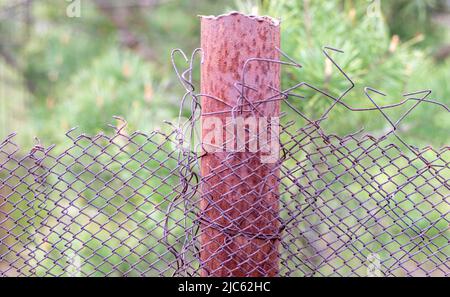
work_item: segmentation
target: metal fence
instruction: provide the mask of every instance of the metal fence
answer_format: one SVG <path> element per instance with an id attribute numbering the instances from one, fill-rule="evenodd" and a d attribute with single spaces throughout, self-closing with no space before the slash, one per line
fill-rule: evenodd
<path id="1" fill-rule="evenodd" d="M 409 145 L 399 137 L 396 129 L 403 118 L 419 104 L 434 104 L 449 109 L 437 102 L 427 99 L 430 92 L 419 92 L 405 95 L 405 101 L 389 106 L 379 106 L 371 95 L 376 90 L 366 89 L 367 98 L 374 104 L 374 108 L 358 109 L 346 105 L 342 100 L 355 85 L 326 53 L 326 57 L 347 77 L 351 87 L 337 98 L 307 83 L 298 83 L 324 95 L 333 103 L 319 119 L 309 119 L 293 101 L 298 100 L 293 88 L 277 92 L 277 96 L 265 100 L 280 100 L 284 105 L 279 134 L 280 156 L 275 163 L 261 165 L 261 170 L 251 171 L 245 169 L 259 153 L 227 152 L 208 175 L 201 174 L 200 165 L 206 154 L 193 148 L 191 141 L 201 114 L 200 95 L 195 93 L 192 80 L 192 63 L 187 70 L 177 72 L 186 92 L 181 105 L 191 104 L 191 117 L 182 125 L 166 124 L 173 129 L 148 133 L 136 132 L 128 133 L 124 124 L 110 133 L 88 136 L 72 130 L 67 133 L 69 145 L 46 147 L 38 143 L 28 151 L 20 150 L 13 134 L 0 143 L 0 276 L 140 276 L 263 275 L 269 271 L 282 276 L 364 276 L 369 275 L 418 276 L 449 276 L 450 269 L 449 147 L 419 149 Z M 382 135 L 372 136 L 361 131 L 344 136 L 327 133 L 321 124 L 336 107 L 344 107 L 349 112 L 378 112 L 385 116 L 388 128 Z M 398 122 L 392 121 L 384 111 L 409 103 L 414 104 Z M 238 113 L 250 105 L 243 103 L 233 109 Z M 276 262 L 276 267 L 263 267 L 271 264 Z M 218 187 L 221 195 L 213 194 Z"/>

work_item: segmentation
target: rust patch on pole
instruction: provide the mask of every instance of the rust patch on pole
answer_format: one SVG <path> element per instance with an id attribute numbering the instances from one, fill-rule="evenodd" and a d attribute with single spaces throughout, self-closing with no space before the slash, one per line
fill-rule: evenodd
<path id="1" fill-rule="evenodd" d="M 205 152 L 201 160 L 202 181 L 200 255 L 203 276 L 274 276 L 278 274 L 279 266 L 278 236 L 280 227 L 278 216 L 278 171 L 276 165 L 261 162 L 261 151 L 251 151 L 247 149 L 242 152 Z M 280 65 L 263 61 L 247 62 L 245 69 L 244 64 L 251 58 L 279 59 L 280 29 L 278 21 L 265 17 L 248 16 L 238 13 L 232 13 L 217 17 L 201 17 L 201 46 L 203 53 L 203 60 L 201 68 L 201 93 L 208 96 L 202 96 L 202 140 L 211 130 L 211 125 L 205 125 L 207 118 L 212 117 L 219 118 L 225 128 L 227 119 L 232 116 L 231 110 L 238 105 L 242 105 L 239 115 L 245 119 L 249 117 L 263 118 L 279 117 L 279 101 L 270 101 L 259 105 L 254 109 L 248 103 L 243 107 L 239 89 L 245 72 L 245 84 L 255 89 L 245 88 L 245 97 L 248 102 L 256 102 L 275 96 L 272 88 L 280 90 Z M 226 129 L 223 127 L 224 147 L 228 141 Z"/>

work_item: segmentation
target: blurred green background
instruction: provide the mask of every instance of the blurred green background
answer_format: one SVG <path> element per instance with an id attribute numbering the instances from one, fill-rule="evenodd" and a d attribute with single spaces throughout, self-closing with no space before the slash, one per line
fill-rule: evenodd
<path id="1" fill-rule="evenodd" d="M 375 98 L 381 104 L 401 102 L 403 93 L 429 89 L 434 90 L 430 98 L 450 105 L 450 2 L 443 0 L 394 0 L 390 1 L 338 0 L 223 1 L 135 0 L 124 1 L 80 0 L 80 17 L 68 17 L 68 6 L 78 1 L 0 0 L 0 141 L 13 131 L 19 132 L 14 141 L 27 148 L 32 146 L 35 135 L 47 146 L 54 144 L 63 151 L 68 140 L 64 135 L 73 125 L 91 136 L 103 131 L 114 115 L 120 115 L 129 122 L 128 131 L 140 130 L 149 133 L 177 115 L 183 91 L 170 64 L 170 51 L 178 47 L 188 53 L 199 46 L 199 15 L 220 14 L 233 10 L 276 17 L 282 20 L 282 49 L 304 66 L 301 70 L 284 68 L 282 85 L 287 88 L 300 81 L 307 81 L 336 95 L 346 89 L 347 82 L 325 59 L 321 51 L 323 45 L 343 49 L 345 54 L 332 54 L 336 60 L 356 83 L 355 89 L 344 100 L 353 107 L 372 107 L 362 91 L 367 86 L 381 90 L 389 96 Z M 169 147 L 155 156 L 156 161 L 169 159 L 169 168 L 160 167 L 158 162 L 150 163 L 147 156 L 157 148 L 151 145 L 130 164 L 128 152 L 109 146 L 108 151 L 119 154 L 116 159 L 104 154 L 99 160 L 87 157 L 69 171 L 61 167 L 66 182 L 82 181 L 76 184 L 59 184 L 49 176 L 48 183 L 56 183 L 45 210 L 30 209 L 30 201 L 46 196 L 39 189 L 29 190 L 27 184 L 20 184 L 20 177 L 28 174 L 24 167 L 16 171 L 17 176 L 9 177 L 6 169 L 15 167 L 8 163 L 0 178 L 19 187 L 1 186 L 0 193 L 7 198 L 0 206 L 11 234 L 2 229 L 0 251 L 9 262 L 18 253 L 36 251 L 34 256 L 43 275 L 64 273 L 72 252 L 90 260 L 81 264 L 86 275 L 136 275 L 149 270 L 149 264 L 158 259 L 158 254 L 147 254 L 149 248 L 163 254 L 165 247 L 154 240 L 162 236 L 162 227 L 155 222 L 162 221 L 167 204 L 157 211 L 153 208 L 169 194 L 169 201 L 179 192 L 178 176 L 169 170 L 177 165 Z M 384 221 L 386 233 L 372 237 L 366 232 L 356 244 L 372 251 L 381 249 L 384 259 L 412 242 L 402 228 L 411 229 L 412 237 L 425 230 L 435 237 L 430 250 L 441 264 L 450 254 L 448 224 L 449 207 L 442 198 L 449 193 L 444 189 L 431 199 L 438 207 L 425 204 L 422 198 L 437 192 L 430 186 L 419 190 L 413 185 L 407 185 L 405 193 L 394 197 L 396 215 L 404 220 L 400 222 Z M 450 119 L 447 112 L 435 105 L 422 104 L 403 122 L 398 132 L 415 146 L 431 145 L 438 147 L 448 144 Z M 323 126 L 330 132 L 344 135 L 364 127 L 374 135 L 382 135 L 390 128 L 378 112 L 350 112 L 338 105 L 330 114 Z M 413 168 L 406 169 L 403 176 L 396 175 L 407 162 L 397 158 L 399 151 L 384 155 L 385 171 L 382 175 L 373 171 L 373 182 L 364 189 L 354 179 L 349 187 L 354 191 L 361 191 L 358 200 L 376 207 L 379 182 L 391 193 L 396 181 L 385 179 L 394 175 L 400 180 L 415 173 Z M 331 102 L 314 92 L 300 91 L 306 97 L 295 106 L 312 118 L 318 118 Z M 88 152 L 94 157 L 109 140 L 98 139 L 99 147 L 90 147 L 91 142 L 81 143 L 66 163 Z M 32 244 L 12 244 L 18 241 L 27 242 L 47 215 L 51 217 Z M 82 165 L 93 163 L 89 170 L 99 173 L 90 190 L 84 184 L 94 177 Z M 395 120 L 414 103 L 388 111 Z M 356 224 L 356 216 L 326 213 L 331 218 L 347 218 L 349 225 Z M 340 265 L 339 258 L 322 268 L 324 274 L 333 273 L 333 268 Z M 438 187 L 440 182 L 428 173 L 420 181 Z M 357 199 L 344 192 L 349 208 L 357 207 Z M 176 229 L 171 240 L 175 242 L 183 236 L 183 230 Z M 66 218 L 67 231 L 58 219 L 62 212 Z M 343 250 L 341 257 L 352 259 L 350 250 Z M 173 212 L 172 220 L 177 220 L 183 213 Z M 13 276 L 17 270 L 0 267 Z M 26 218 L 38 215 L 37 221 L 30 223 Z M 428 256 L 422 253 L 416 257 L 423 261 Z M 405 198 L 415 194 L 414 204 Z M 310 226 L 298 225 L 299 229 L 311 230 Z M 334 195 L 324 192 L 322 200 Z M 293 161 L 286 166 L 294 168 L 298 165 Z M 448 170 L 441 174 L 448 181 Z M 348 173 L 342 180 L 353 180 Z M 291 216 L 287 208 L 282 215 Z M 307 239 L 299 245 L 309 246 Z M 130 186 L 140 187 L 136 192 Z M 430 153 L 429 160 L 437 157 Z M 150 175 L 148 182 L 141 181 Z"/>
<path id="2" fill-rule="evenodd" d="M 269 15 L 282 20 L 282 49 L 305 66 L 301 71 L 286 68 L 283 77 L 285 87 L 301 80 L 323 87 L 333 94 L 337 94 L 347 87 L 346 83 L 334 68 L 326 64 L 320 49 L 326 45 L 342 49 L 345 53 L 332 55 L 356 83 L 356 88 L 344 101 L 354 107 L 371 106 L 361 89 L 367 85 L 389 94 L 386 98 L 376 98 L 380 104 L 399 102 L 403 93 L 426 89 L 433 89 L 431 97 L 448 105 L 450 98 L 450 61 L 450 21 L 448 0 L 343 1 L 244 1 L 180 1 L 174 0 L 80 1 L 80 17 L 67 17 L 68 1 L 38 1 L 0 0 L 0 139 L 13 131 L 19 132 L 20 142 L 31 145 L 34 136 L 38 136 L 46 145 L 60 142 L 69 128 L 77 125 L 86 133 L 95 134 L 111 121 L 113 115 L 123 116 L 130 123 L 130 130 L 150 131 L 176 115 L 182 92 L 170 63 L 170 50 L 179 47 L 188 53 L 199 46 L 199 15 L 220 14 L 232 10 Z M 450 120 L 446 113 L 436 106 L 424 104 L 406 119 L 401 128 L 402 134 L 416 145 L 433 144 L 439 146 L 448 142 L 447 128 Z M 386 122 L 376 113 L 354 113 L 338 108 L 330 116 L 327 127 L 337 133 L 347 133 L 363 126 L 370 131 L 384 131 Z M 307 97 L 298 107 L 312 117 L 318 116 L 330 102 L 313 93 L 306 93 Z M 392 110 L 393 119 L 411 105 Z"/>

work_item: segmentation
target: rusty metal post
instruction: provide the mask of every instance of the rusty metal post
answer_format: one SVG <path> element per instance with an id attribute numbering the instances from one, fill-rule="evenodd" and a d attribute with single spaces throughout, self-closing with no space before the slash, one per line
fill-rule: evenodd
<path id="1" fill-rule="evenodd" d="M 280 64 L 263 61 L 247 61 L 252 58 L 279 59 L 280 29 L 278 21 L 267 17 L 246 16 L 237 12 L 215 17 L 201 17 L 201 46 L 203 53 L 203 60 L 201 68 L 202 118 L 202 140 L 204 145 L 206 136 L 214 129 L 222 128 L 222 132 L 218 134 L 224 137 L 223 141 L 214 140 L 207 143 L 212 145 L 226 147 L 223 151 L 204 152 L 201 162 L 202 181 L 200 255 L 202 276 L 274 276 L 278 274 L 279 266 L 279 232 L 280 226 L 278 218 L 278 171 L 275 164 L 267 164 L 261 161 L 261 151 L 246 151 L 229 152 L 228 147 L 229 126 L 227 122 L 232 115 L 231 109 L 239 105 L 244 121 L 250 117 L 256 117 L 256 121 L 279 116 L 279 101 L 272 100 L 258 105 L 257 111 L 242 112 L 249 109 L 249 104 L 241 103 L 260 101 L 275 95 L 272 88 L 280 90 Z M 245 88 L 245 101 L 239 94 L 244 71 L 246 85 L 253 86 L 253 90 Z"/>

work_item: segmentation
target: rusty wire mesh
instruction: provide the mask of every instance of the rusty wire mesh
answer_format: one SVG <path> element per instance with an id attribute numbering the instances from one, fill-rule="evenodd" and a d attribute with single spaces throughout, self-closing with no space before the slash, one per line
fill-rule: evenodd
<path id="1" fill-rule="evenodd" d="M 430 92 L 418 92 L 405 95 L 405 101 L 391 106 L 379 106 L 370 94 L 376 90 L 366 89 L 367 98 L 374 104 L 373 108 L 357 109 L 346 105 L 342 99 L 355 85 L 328 54 L 329 48 L 324 50 L 325 55 L 349 81 L 350 87 L 338 97 L 303 82 L 283 91 L 274 90 L 274 96 L 260 101 L 280 100 L 285 105 L 280 127 L 280 157 L 274 164 L 262 164 L 266 176 L 260 176 L 258 170 L 250 172 L 244 168 L 259 154 L 226 153 L 213 172 L 225 172 L 222 179 L 214 175 L 201 176 L 200 165 L 205 153 L 192 149 L 190 142 L 201 114 L 200 94 L 196 94 L 192 80 L 193 60 L 185 70 L 176 72 L 186 91 L 180 106 L 190 105 L 191 117 L 181 125 L 169 125 L 174 128 L 147 134 L 140 132 L 127 133 L 124 124 L 110 133 L 88 136 L 72 130 L 67 133 L 70 144 L 66 147 L 45 147 L 38 143 L 28 152 L 21 151 L 12 133 L 0 145 L 0 275 L 8 276 L 196 276 L 203 270 L 205 275 L 217 275 L 217 271 L 207 271 L 209 261 L 218 261 L 221 275 L 263 275 L 258 259 L 273 258 L 278 266 L 263 268 L 282 276 L 366 276 L 372 263 L 381 275 L 433 275 L 448 276 L 450 272 L 449 147 L 420 149 L 412 147 L 400 138 L 396 131 L 400 121 L 420 103 L 442 105 L 427 98 Z M 361 131 L 343 136 L 328 133 L 320 126 L 335 106 L 344 106 L 350 112 L 381 112 L 390 128 L 383 135 L 372 136 Z M 300 87 L 307 87 L 326 96 L 332 103 L 320 118 L 314 120 L 303 114 L 291 101 L 299 98 L 294 91 Z M 394 122 L 386 115 L 385 110 L 413 102 L 412 106 L 400 120 Z M 242 200 L 224 201 L 230 195 L 214 196 L 215 187 L 238 192 Z M 207 242 L 201 240 L 201 230 L 209 229 L 218 237 L 210 236 Z M 268 194 L 277 198 L 274 206 L 260 204 Z M 263 258 L 247 254 L 251 245 L 262 252 Z M 242 99 L 234 111 L 238 113 L 250 106 Z M 290 62 L 270 61 L 265 62 L 298 65 L 288 58 Z M 212 219 L 211 212 L 220 212 L 220 219 Z M 278 187 L 266 188 L 268 179 Z"/>

